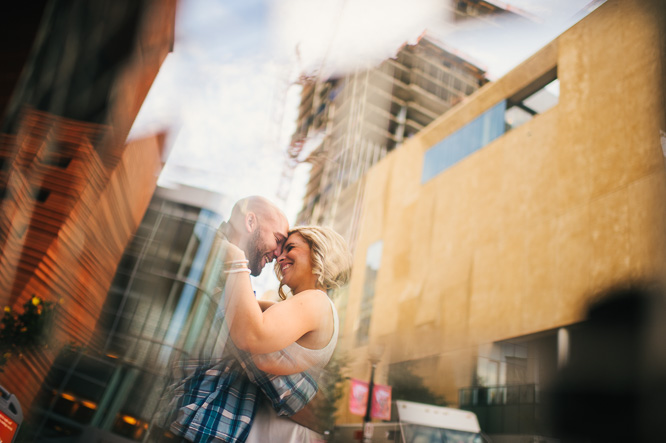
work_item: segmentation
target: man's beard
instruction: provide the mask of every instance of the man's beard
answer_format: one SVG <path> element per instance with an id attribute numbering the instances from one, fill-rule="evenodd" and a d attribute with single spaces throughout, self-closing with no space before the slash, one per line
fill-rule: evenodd
<path id="1" fill-rule="evenodd" d="M 250 272 L 251 276 L 258 276 L 261 272 L 263 268 L 262 261 L 264 254 L 262 250 L 264 245 L 260 244 L 260 236 L 259 231 L 257 228 L 253 233 L 248 244 L 248 257 Z"/>

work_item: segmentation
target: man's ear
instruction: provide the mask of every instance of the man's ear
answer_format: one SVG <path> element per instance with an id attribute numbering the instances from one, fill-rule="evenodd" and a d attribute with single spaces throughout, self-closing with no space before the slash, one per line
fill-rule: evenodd
<path id="1" fill-rule="evenodd" d="M 252 233 L 257 227 L 257 221 L 256 214 L 252 212 L 248 212 L 245 217 L 245 227 L 249 233 Z"/>

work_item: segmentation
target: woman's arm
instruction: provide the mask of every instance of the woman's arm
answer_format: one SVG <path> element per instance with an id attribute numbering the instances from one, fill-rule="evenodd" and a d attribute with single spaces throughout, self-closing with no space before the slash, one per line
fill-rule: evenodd
<path id="1" fill-rule="evenodd" d="M 313 290 L 305 291 L 284 301 L 275 304 L 262 312 L 253 292 L 248 272 L 228 273 L 225 288 L 226 317 L 230 326 L 230 334 L 231 338 L 238 348 L 256 354 L 265 354 L 283 349 L 300 338 L 305 334 L 318 328 L 322 317 L 330 309 L 330 305 L 325 295 L 319 291 Z M 243 251 L 230 244 L 226 260 L 228 261 L 245 259 Z"/>

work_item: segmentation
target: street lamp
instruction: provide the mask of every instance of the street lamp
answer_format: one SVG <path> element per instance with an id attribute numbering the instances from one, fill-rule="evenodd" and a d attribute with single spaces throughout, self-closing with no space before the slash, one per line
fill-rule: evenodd
<path id="1" fill-rule="evenodd" d="M 364 418 L 363 435 L 363 442 L 368 443 L 372 441 L 371 409 L 373 396 L 374 382 L 374 376 L 376 367 L 382 356 L 384 348 L 380 345 L 371 345 L 368 349 L 368 354 L 371 367 L 371 371 L 368 389 L 368 396 Z"/>

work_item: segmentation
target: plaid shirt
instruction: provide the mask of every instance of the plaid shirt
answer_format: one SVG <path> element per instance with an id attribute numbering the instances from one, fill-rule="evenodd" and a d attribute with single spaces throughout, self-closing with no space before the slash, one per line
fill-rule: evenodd
<path id="1" fill-rule="evenodd" d="M 181 380 L 175 388 L 172 397 L 175 402 L 175 411 L 177 415 L 169 428 L 173 433 L 193 442 L 205 442 L 218 440 L 230 442 L 241 442 L 246 439 L 256 410 L 257 400 L 257 389 L 242 372 L 238 364 L 232 357 L 221 362 L 205 364 L 200 361 L 183 362 L 180 368 L 182 371 Z"/>
<path id="2" fill-rule="evenodd" d="M 263 392 L 279 415 L 290 416 L 302 409 L 313 398 L 317 391 L 317 385 L 313 378 L 305 372 L 288 376 L 278 376 L 267 374 L 256 368 L 250 354 L 239 350 L 231 345 L 233 355 L 214 363 L 203 363 L 199 360 L 186 362 L 181 365 L 181 380 L 173 391 L 177 416 L 169 428 L 173 433 L 193 442 L 221 441 L 226 442 L 242 442 L 246 440 L 257 408 L 259 391 Z"/>
<path id="3" fill-rule="evenodd" d="M 297 374 L 280 376 L 268 374 L 257 369 L 249 353 L 238 350 L 235 346 L 231 345 L 233 355 L 214 363 L 203 363 L 200 359 L 181 363 L 179 376 L 181 380 L 173 389 L 173 398 L 175 402 L 176 417 L 171 426 L 171 432 L 193 442 L 223 441 L 228 442 L 244 442 L 248 435 L 257 409 L 259 391 L 263 392 L 278 415 L 290 416 L 304 408 L 317 392 L 317 384 L 313 378 L 305 372 Z"/>

